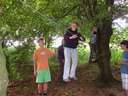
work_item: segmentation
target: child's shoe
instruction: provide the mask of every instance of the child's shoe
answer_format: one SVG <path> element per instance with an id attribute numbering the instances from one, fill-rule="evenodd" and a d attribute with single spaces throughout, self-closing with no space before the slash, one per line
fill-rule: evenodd
<path id="1" fill-rule="evenodd" d="M 42 96 L 42 94 L 40 93 L 38 93 L 37 96 Z"/>
<path id="2" fill-rule="evenodd" d="M 47 93 L 43 93 L 42 96 L 48 96 Z"/>

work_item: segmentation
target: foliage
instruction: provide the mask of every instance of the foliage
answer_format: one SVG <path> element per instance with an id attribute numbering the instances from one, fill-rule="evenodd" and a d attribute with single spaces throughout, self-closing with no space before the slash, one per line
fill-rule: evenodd
<path id="1" fill-rule="evenodd" d="M 119 45 L 119 41 L 120 42 L 123 40 L 128 40 L 128 28 L 126 28 L 122 30 L 114 30 L 114 34 L 112 35 L 111 42 L 113 44 Z"/>
<path id="2" fill-rule="evenodd" d="M 48 43 L 52 41 L 51 39 L 53 39 L 50 37 L 57 35 L 63 35 L 64 32 L 67 26 L 69 26 L 70 22 L 74 21 L 74 20 L 79 22 L 80 24 L 82 34 L 88 38 L 89 38 L 90 34 L 90 30 L 92 26 L 98 22 L 97 20 L 100 20 L 102 17 L 107 16 L 105 12 L 108 12 L 106 11 L 107 9 L 105 4 L 105 0 L 80 0 L 82 1 L 74 0 L 63 0 L 65 1 L 59 0 L 53 0 L 55 1 L 47 0 L 1 0 L 0 5 L 0 30 L 0 34 L 5 38 L 18 39 L 23 40 L 23 38 L 30 38 L 43 35 Z M 125 10 L 125 5 L 115 5 L 114 8 L 118 10 L 113 10 L 114 12 L 118 11 Z"/>
<path id="3" fill-rule="evenodd" d="M 80 24 L 80 30 L 82 34 L 83 35 L 87 37 L 87 42 L 89 41 L 88 39 L 90 36 L 90 30 L 96 23 L 102 24 L 105 22 L 109 22 L 110 21 L 112 16 L 109 17 L 111 18 L 108 18 L 111 12 L 108 11 L 112 11 L 112 13 L 116 13 L 119 9 L 119 11 L 123 9 L 128 9 L 123 6 L 117 6 L 119 5 L 114 6 L 108 5 L 108 1 L 111 1 L 109 0 L 58 0 L 1 0 L 0 3 L 0 39 L 7 40 L 12 40 L 17 41 L 15 40 L 24 41 L 27 37 L 27 41 L 32 40 L 36 37 L 40 37 L 41 36 L 45 37 L 47 45 L 47 47 L 50 47 L 50 43 L 51 43 L 54 36 L 59 35 L 63 35 L 65 30 L 69 25 L 70 22 L 74 21 L 74 20 L 79 22 Z M 7 59 L 9 63 L 8 64 L 10 70 L 9 72 L 11 73 L 10 77 L 15 78 L 19 78 L 21 74 L 18 74 L 18 71 L 17 66 L 30 63 L 31 59 L 32 51 L 29 51 L 30 48 L 31 50 L 31 46 L 27 47 L 28 46 L 24 46 L 16 48 L 16 51 L 12 52 L 7 51 L 6 54 L 8 59 Z M 119 33 L 118 32 L 118 36 L 115 36 L 116 32 L 114 34 L 111 40 L 112 43 L 118 42 L 118 40 L 122 39 L 122 37 L 127 36 L 127 29 L 126 31 Z M 81 61 L 85 61 L 87 57 L 83 57 L 88 54 L 86 48 L 83 52 L 84 47 L 83 49 L 82 47 L 79 49 L 80 55 L 79 54 L 80 59 L 79 63 L 84 63 Z M 53 60 L 55 60 L 54 57 Z"/>
<path id="4" fill-rule="evenodd" d="M 79 63 L 77 64 L 84 64 L 88 63 L 89 57 L 89 53 L 90 51 L 87 45 L 86 46 L 82 45 L 81 44 L 78 48 L 78 61 Z"/>
<path id="5" fill-rule="evenodd" d="M 122 52 L 120 48 L 116 47 L 117 48 L 111 48 L 111 62 L 113 65 L 118 64 L 119 64 L 120 59 L 121 61 L 122 56 Z"/>
<path id="6" fill-rule="evenodd" d="M 6 57 L 8 61 L 7 66 L 9 73 L 10 80 L 17 80 L 22 79 L 24 74 L 22 74 L 24 73 L 20 71 L 24 71 L 23 70 L 26 65 L 32 64 L 32 60 L 33 48 L 34 47 L 26 45 L 24 46 L 20 46 L 16 48 L 17 49 L 11 48 L 5 49 Z"/>

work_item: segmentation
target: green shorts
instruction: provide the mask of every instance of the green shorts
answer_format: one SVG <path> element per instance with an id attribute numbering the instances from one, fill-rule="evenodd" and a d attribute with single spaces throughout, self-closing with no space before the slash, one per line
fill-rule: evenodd
<path id="1" fill-rule="evenodd" d="M 36 82 L 37 83 L 46 83 L 51 81 L 51 79 L 50 70 L 48 69 L 45 69 L 37 71 Z"/>

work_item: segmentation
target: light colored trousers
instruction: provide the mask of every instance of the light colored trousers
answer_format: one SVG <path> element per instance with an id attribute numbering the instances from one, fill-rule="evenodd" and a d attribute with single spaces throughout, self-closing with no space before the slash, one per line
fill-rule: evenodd
<path id="1" fill-rule="evenodd" d="M 75 49 L 71 48 L 64 47 L 64 52 L 65 60 L 64 69 L 63 80 L 69 79 L 69 77 L 72 78 L 76 77 L 76 69 L 78 61 L 77 51 L 76 47 Z M 71 65 L 71 61 L 72 59 L 72 63 Z"/>

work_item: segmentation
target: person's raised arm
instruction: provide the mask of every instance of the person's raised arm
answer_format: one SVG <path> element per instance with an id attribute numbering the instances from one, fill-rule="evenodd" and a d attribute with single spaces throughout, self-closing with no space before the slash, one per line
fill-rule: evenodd
<path id="1" fill-rule="evenodd" d="M 85 39 L 79 32 L 78 34 L 79 40 L 84 42 L 85 40 Z"/>
<path id="2" fill-rule="evenodd" d="M 37 68 L 36 63 L 37 57 L 36 53 L 37 54 L 36 50 L 33 55 L 33 60 L 34 72 L 34 76 L 36 76 Z"/>
<path id="3" fill-rule="evenodd" d="M 48 55 L 50 57 L 57 55 L 56 54 L 56 52 L 52 50 L 47 49 Z"/>
<path id="4" fill-rule="evenodd" d="M 69 34 L 71 33 L 67 31 L 64 35 L 64 40 L 68 41 L 69 40 L 78 38 L 79 37 L 75 34 L 73 35 Z"/>
<path id="5" fill-rule="evenodd" d="M 128 65 L 128 61 L 124 60 L 122 60 L 121 59 L 120 64 L 124 64 Z"/>
<path id="6" fill-rule="evenodd" d="M 75 39 L 79 37 L 77 35 L 73 35 L 68 38 L 70 39 Z"/>

